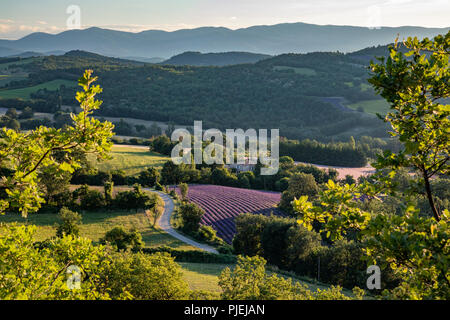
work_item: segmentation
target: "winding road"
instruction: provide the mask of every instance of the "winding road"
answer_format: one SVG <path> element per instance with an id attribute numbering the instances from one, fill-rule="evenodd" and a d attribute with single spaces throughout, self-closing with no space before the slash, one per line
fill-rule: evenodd
<path id="1" fill-rule="evenodd" d="M 179 233 L 171 226 L 170 221 L 172 214 L 174 210 L 174 203 L 172 199 L 166 194 L 162 192 L 158 191 L 151 190 L 151 191 L 159 194 L 164 201 L 165 205 L 164 212 L 157 222 L 160 228 L 175 238 L 183 242 L 200 249 L 208 252 L 218 254 L 217 250 L 210 246 L 205 244 L 199 243 Z"/>

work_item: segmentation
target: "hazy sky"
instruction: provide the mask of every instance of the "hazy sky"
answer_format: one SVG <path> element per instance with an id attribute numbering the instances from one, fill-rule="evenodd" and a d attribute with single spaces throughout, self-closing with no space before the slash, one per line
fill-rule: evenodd
<path id="1" fill-rule="evenodd" d="M 450 27 L 450 0 L 129 0 L 123 1 L 112 0 L 0 0 L 0 39 L 15 39 L 36 31 L 57 33 L 68 29 L 67 21 L 70 15 L 65 12 L 70 5 L 77 5 L 80 9 L 81 28 L 95 26 L 126 31 L 137 32 L 150 29 L 173 30 L 206 26 L 221 26 L 235 29 L 256 25 L 268 25 L 287 22 L 304 22 L 308 23 L 365 26 L 399 26 L 408 25 L 432 27 Z"/>

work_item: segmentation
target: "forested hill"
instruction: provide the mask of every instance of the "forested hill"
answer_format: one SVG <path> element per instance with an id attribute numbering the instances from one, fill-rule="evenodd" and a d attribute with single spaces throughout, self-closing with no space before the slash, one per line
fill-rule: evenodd
<path id="1" fill-rule="evenodd" d="M 246 52 L 235 52 L 213 53 L 186 52 L 179 55 L 177 55 L 161 63 L 161 64 L 172 65 L 179 65 L 202 66 L 221 66 L 241 64 L 250 63 L 255 63 L 261 60 L 266 59 L 271 57 L 270 55 L 258 54 Z"/>
<path id="2" fill-rule="evenodd" d="M 350 56 L 338 53 L 287 54 L 267 59 L 256 63 L 219 67 L 203 67 L 156 65 L 92 55 L 82 52 L 72 52 L 65 55 L 30 59 L 30 64 L 22 60 L 19 69 L 30 73 L 28 80 L 10 83 L 8 88 L 31 86 L 57 79 L 76 80 L 86 68 L 93 68 L 104 91 L 100 97 L 105 101 L 100 111 L 103 116 L 130 117 L 167 122 L 191 126 L 194 120 L 203 120 L 205 128 L 280 128 L 281 135 L 295 139 L 311 138 L 326 141 L 364 135 L 386 136 L 386 128 L 382 121 L 374 116 L 330 104 L 324 101 L 324 97 L 342 97 L 348 103 L 377 98 L 366 82 L 368 74 L 367 66 Z M 65 85 L 57 91 L 40 90 L 32 94 L 32 98 L 58 102 L 60 94 L 64 105 L 76 105 L 74 98 L 76 88 Z"/>

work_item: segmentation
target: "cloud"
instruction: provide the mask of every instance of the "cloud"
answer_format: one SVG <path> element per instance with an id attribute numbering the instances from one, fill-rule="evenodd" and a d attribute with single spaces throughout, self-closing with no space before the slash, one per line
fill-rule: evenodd
<path id="1" fill-rule="evenodd" d="M 14 28 L 10 25 L 6 24 L 0 24 L 0 34 L 4 33 L 8 33 L 12 31 L 13 29 Z"/>

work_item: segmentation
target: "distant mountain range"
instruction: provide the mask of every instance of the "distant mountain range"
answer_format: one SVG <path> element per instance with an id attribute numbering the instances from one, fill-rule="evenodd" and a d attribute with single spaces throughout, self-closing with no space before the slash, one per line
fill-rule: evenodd
<path id="1" fill-rule="evenodd" d="M 350 52 L 373 46 L 391 43 L 399 35 L 401 39 L 409 36 L 430 37 L 447 32 L 450 28 L 396 27 L 383 27 L 379 29 L 372 29 L 361 27 L 328 25 L 324 26 L 301 23 L 292 23 L 267 26 L 256 26 L 234 30 L 221 27 L 205 27 L 194 29 L 187 29 L 170 32 L 155 30 L 144 31 L 139 33 L 134 33 L 103 29 L 95 27 L 81 30 L 70 30 L 57 34 L 33 33 L 18 40 L 0 40 L 0 55 L 9 56 L 28 51 L 45 53 L 55 51 L 83 50 L 109 56 L 140 60 L 157 57 L 168 58 L 187 51 L 206 52 L 230 52 L 234 51 L 249 52 L 271 55 L 276 55 L 284 53 L 304 53 L 318 51 L 333 51 Z"/>

